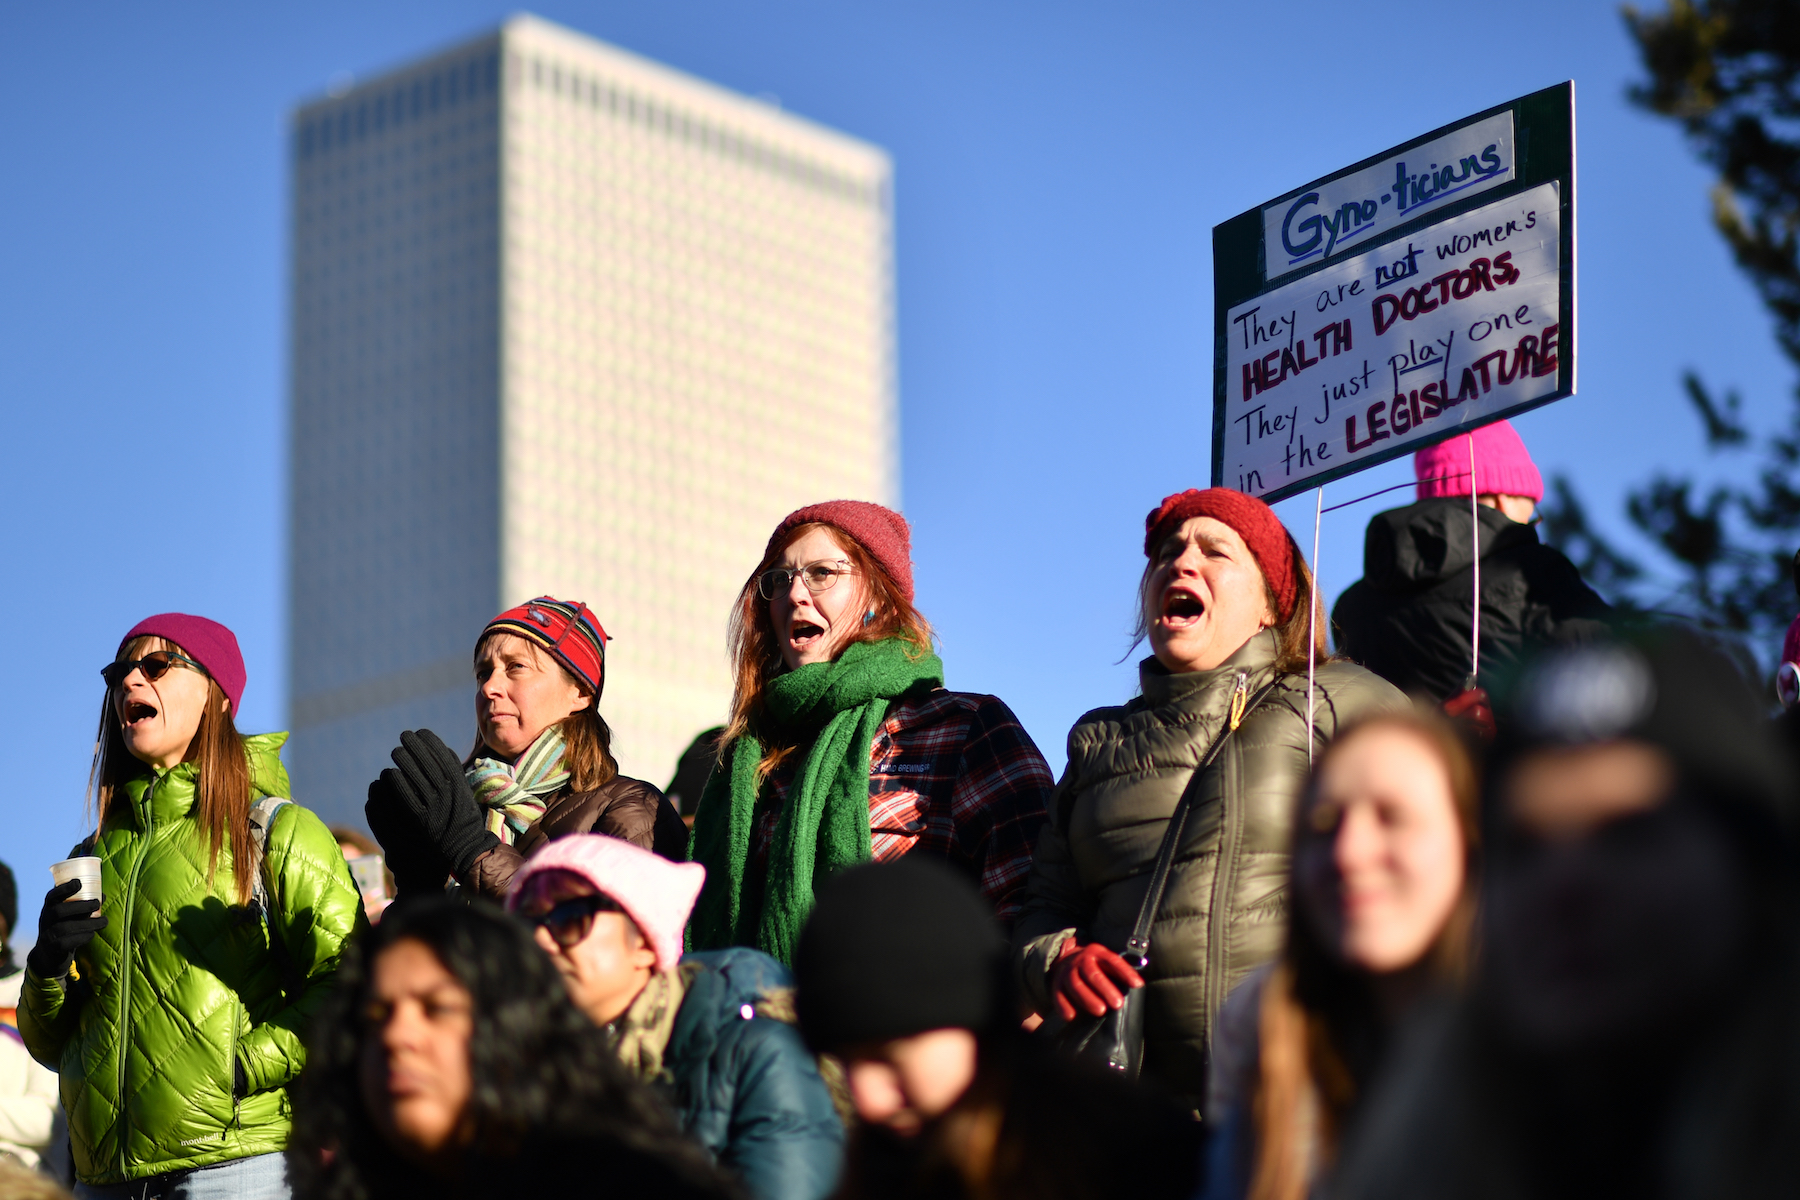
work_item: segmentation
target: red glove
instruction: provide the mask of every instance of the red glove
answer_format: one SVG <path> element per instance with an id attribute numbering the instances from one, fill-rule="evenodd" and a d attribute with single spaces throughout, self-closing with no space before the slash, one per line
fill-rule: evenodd
<path id="1" fill-rule="evenodd" d="M 1064 1020 L 1073 1020 L 1079 1011 L 1095 1017 L 1104 1016 L 1108 1010 L 1121 1008 L 1125 989 L 1142 987 L 1145 981 L 1120 955 L 1095 942 L 1079 946 L 1071 936 L 1063 943 L 1052 977 L 1052 991 L 1058 1009 Z"/>
<path id="2" fill-rule="evenodd" d="M 1497 732 L 1495 717 L 1490 706 L 1488 694 L 1482 688 L 1469 688 L 1447 699 L 1441 707 L 1446 716 L 1464 726 L 1484 744 L 1493 742 Z"/>

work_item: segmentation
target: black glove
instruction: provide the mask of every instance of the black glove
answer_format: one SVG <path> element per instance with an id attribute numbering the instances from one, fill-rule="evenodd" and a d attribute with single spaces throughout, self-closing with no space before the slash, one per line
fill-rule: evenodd
<path id="1" fill-rule="evenodd" d="M 81 889 L 81 880 L 69 880 L 48 891 L 39 919 L 37 940 L 27 957 L 27 967 L 40 979 L 56 979 L 66 974 L 77 951 L 109 924 L 105 915 L 98 915 L 101 901 L 68 899 Z"/>
<path id="2" fill-rule="evenodd" d="M 386 865 L 393 874 L 398 895 L 441 894 L 451 873 L 450 865 L 431 843 L 405 806 L 386 776 L 396 774 L 391 768 L 369 786 L 365 814 L 368 827 L 382 848 Z"/>
<path id="3" fill-rule="evenodd" d="M 460 879 L 480 856 L 501 843 L 498 837 L 488 830 L 458 756 L 430 730 L 404 731 L 391 755 L 397 769 L 382 772 L 382 780 L 391 784 L 405 807 L 422 828 L 430 842 L 449 863 Z"/>

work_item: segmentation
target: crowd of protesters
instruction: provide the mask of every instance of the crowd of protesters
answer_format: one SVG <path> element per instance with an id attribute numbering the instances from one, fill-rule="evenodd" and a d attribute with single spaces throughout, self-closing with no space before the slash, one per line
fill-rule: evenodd
<path id="1" fill-rule="evenodd" d="M 107 667 L 92 777 L 93 832 L 68 857 L 98 867 L 49 891 L 22 969 L 8 947 L 18 908 L 10 871 L 0 890 L 0 1194 L 133 1198 L 475 1196 L 1170 1198 L 1777 1194 L 1800 1183 L 1800 867 L 1792 731 L 1721 649 L 1689 629 L 1618 619 L 1530 524 L 1544 485 L 1517 435 L 1504 421 L 1416 455 L 1418 502 L 1373 518 L 1362 577 L 1335 605 L 1335 654 L 1310 564 L 1267 504 L 1222 487 L 1169 495 L 1146 516 L 1136 632 L 1148 645 L 1135 698 L 1077 721 L 1060 781 L 1000 698 L 948 690 L 928 621 L 914 604 L 910 526 L 887 507 L 842 499 L 802 508 L 777 524 L 727 619 L 735 691 L 725 725 L 697 738 L 668 797 L 621 770 L 602 711 L 608 635 L 585 603 L 540 595 L 473 631 L 474 736 L 405 729 L 366 798 L 368 831 L 326 825 L 290 796 L 277 734 L 243 735 L 234 724 L 248 676 L 232 632 L 202 617 L 162 613 L 128 630 Z"/>

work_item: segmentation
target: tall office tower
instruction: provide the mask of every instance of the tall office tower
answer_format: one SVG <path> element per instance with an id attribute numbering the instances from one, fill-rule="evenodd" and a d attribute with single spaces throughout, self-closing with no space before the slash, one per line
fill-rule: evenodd
<path id="1" fill-rule="evenodd" d="M 332 818 L 360 822 L 364 794 L 402 729 L 430 726 L 461 751 L 474 744 L 472 647 L 482 625 L 503 607 L 543 593 L 587 602 L 611 635 L 602 705 L 623 771 L 664 785 L 690 738 L 725 719 L 730 691 L 725 642 L 728 612 L 779 516 L 806 502 L 843 496 L 896 503 L 898 484 L 889 158 L 879 149 L 532 17 L 515 17 L 493 34 L 300 108 L 293 117 L 290 702 L 294 795 Z"/>

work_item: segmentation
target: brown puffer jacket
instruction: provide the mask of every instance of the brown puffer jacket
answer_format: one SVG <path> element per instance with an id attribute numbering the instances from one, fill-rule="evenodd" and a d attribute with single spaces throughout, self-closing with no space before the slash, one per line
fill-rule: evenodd
<path id="1" fill-rule="evenodd" d="M 618 776 L 599 788 L 581 792 L 566 789 L 552 794 L 543 816 L 512 845 L 500 845 L 477 859 L 459 883 L 482 895 L 502 901 L 512 878 L 526 859 L 551 840 L 568 835 L 592 832 L 616 837 L 675 861 L 687 860 L 688 829 L 677 812 L 654 785 L 633 778 Z"/>
<path id="2" fill-rule="evenodd" d="M 1122 707 L 1098 709 L 1084 716 L 1068 734 L 1068 761 L 1037 848 L 1023 910 L 1013 929 L 1023 995 L 1050 1021 L 1057 1020 L 1048 980 L 1067 936 L 1121 950 L 1136 917 L 1166 824 L 1197 765 L 1227 724 L 1233 695 L 1241 687 L 1250 698 L 1273 679 L 1276 683 L 1208 769 L 1199 802 L 1189 819 L 1153 929 L 1146 1013 L 1145 1072 L 1197 1110 L 1204 1096 L 1211 1022 L 1231 987 L 1279 950 L 1286 927 L 1289 850 L 1293 810 L 1309 776 L 1306 675 L 1277 675 L 1275 635 L 1265 630 L 1215 670 L 1173 675 L 1152 658 L 1140 665 L 1141 695 Z M 1374 712 L 1404 708 L 1408 701 L 1395 687 L 1351 662 L 1327 662 L 1316 669 L 1314 744 L 1322 747 L 1345 723 Z"/>

